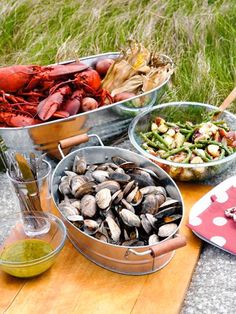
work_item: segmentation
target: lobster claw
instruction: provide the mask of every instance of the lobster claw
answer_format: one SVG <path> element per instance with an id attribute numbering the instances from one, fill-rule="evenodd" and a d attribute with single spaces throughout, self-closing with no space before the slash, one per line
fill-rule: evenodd
<path id="1" fill-rule="evenodd" d="M 66 85 L 58 89 L 55 93 L 50 95 L 39 103 L 37 110 L 37 113 L 40 119 L 44 121 L 45 121 L 51 118 L 56 111 L 60 108 L 64 100 L 64 97 L 71 94 L 71 90 L 69 86 Z"/>
<path id="2" fill-rule="evenodd" d="M 73 115 L 77 114 L 79 112 L 81 105 L 82 98 L 85 97 L 85 93 L 83 89 L 77 89 L 66 102 L 63 106 L 63 110 L 69 113 L 70 116 Z"/>

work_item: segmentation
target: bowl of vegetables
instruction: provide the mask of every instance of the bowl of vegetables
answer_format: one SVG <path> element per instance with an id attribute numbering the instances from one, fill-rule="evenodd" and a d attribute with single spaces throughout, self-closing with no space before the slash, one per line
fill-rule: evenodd
<path id="1" fill-rule="evenodd" d="M 189 102 L 174 102 L 155 106 L 134 118 L 129 128 L 129 137 L 132 144 L 140 153 L 158 164 L 174 179 L 180 181 L 200 181 L 208 179 L 221 173 L 227 169 L 236 160 L 236 116 L 226 110 L 217 115 L 219 111 L 215 106 L 201 103 Z"/>
<path id="2" fill-rule="evenodd" d="M 54 263 L 57 257 L 64 246 L 66 235 L 66 228 L 63 222 L 58 218 L 50 213 L 42 212 L 35 212 L 31 213 L 22 211 L 10 214 L 1 215 L 1 219 L 0 228 L 1 232 L 0 239 L 0 269 L 5 272 L 13 276 L 23 278 L 33 277 L 42 273 L 49 269 Z M 44 232 L 33 232 L 32 234 L 32 226 L 35 231 L 40 228 L 41 231 L 44 225 Z"/>

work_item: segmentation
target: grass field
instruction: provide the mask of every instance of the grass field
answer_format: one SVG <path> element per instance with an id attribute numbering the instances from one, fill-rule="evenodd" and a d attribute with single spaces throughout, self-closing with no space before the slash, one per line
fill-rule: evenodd
<path id="1" fill-rule="evenodd" d="M 177 66 L 171 87 L 162 98 L 162 102 L 166 101 L 187 100 L 218 104 L 222 101 L 235 85 L 236 61 L 236 9 L 235 0 L 219 1 L 210 0 L 206 1 L 190 0 L 126 0 L 60 0 L 56 1 L 42 0 L 1 0 L 0 13 L 0 64 L 3 65 L 36 63 L 45 64 L 108 51 L 116 51 L 125 46 L 127 38 L 132 37 L 142 42 L 147 46 L 153 46 L 158 51 L 171 56 Z M 230 110 L 236 111 L 233 105 Z"/>

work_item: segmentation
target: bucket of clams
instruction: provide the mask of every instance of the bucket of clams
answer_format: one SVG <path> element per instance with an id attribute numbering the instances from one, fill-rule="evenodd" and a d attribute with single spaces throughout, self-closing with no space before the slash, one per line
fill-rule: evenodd
<path id="1" fill-rule="evenodd" d="M 236 116 L 228 111 L 219 112 L 216 106 L 201 103 L 189 102 L 174 102 L 172 103 L 160 104 L 140 114 L 134 118 L 129 127 L 129 138 L 134 147 L 144 156 L 150 159 L 161 167 L 174 179 L 180 181 L 198 181 L 209 180 L 226 171 L 230 171 L 230 168 L 235 161 L 236 153 Z"/>
<path id="2" fill-rule="evenodd" d="M 121 148 L 104 146 L 100 140 L 100 146 L 90 146 L 81 148 L 72 152 L 65 157 L 62 150 L 72 143 L 67 139 L 60 142 L 58 147 L 63 157 L 55 169 L 52 178 L 52 197 L 55 205 L 67 228 L 69 238 L 75 248 L 91 261 L 109 270 L 123 274 L 140 275 L 154 272 L 162 268 L 170 262 L 176 249 L 186 245 L 185 238 L 178 233 L 179 228 L 183 219 L 183 202 L 181 194 L 175 183 L 166 172 L 145 157 Z M 82 135 L 81 142 L 88 140 L 94 135 Z M 80 138 L 77 137 L 77 145 Z"/>

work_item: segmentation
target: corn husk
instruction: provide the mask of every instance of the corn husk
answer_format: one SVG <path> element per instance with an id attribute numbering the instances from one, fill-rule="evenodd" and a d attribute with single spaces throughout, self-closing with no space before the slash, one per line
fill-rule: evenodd
<path id="1" fill-rule="evenodd" d="M 166 65 L 158 68 L 152 68 L 149 73 L 145 76 L 143 76 L 143 84 L 142 91 L 145 92 L 151 90 L 156 87 L 162 85 L 160 84 L 164 83 L 168 76 L 169 77 L 173 72 L 173 68 L 169 64 Z"/>
<path id="2" fill-rule="evenodd" d="M 123 83 L 120 87 L 115 89 L 111 92 L 111 96 L 115 97 L 114 96 L 123 92 L 131 92 L 138 93 L 138 92 L 141 88 L 143 85 L 143 76 L 141 75 L 136 75 L 123 82 Z"/>
<path id="3" fill-rule="evenodd" d="M 142 44 L 131 41 L 128 49 L 122 53 L 120 57 L 115 61 L 108 71 L 102 83 L 102 87 L 110 92 L 113 97 L 118 94 L 124 92 L 133 92 L 137 95 L 155 88 L 162 84 L 173 72 L 173 66 L 170 62 L 169 59 L 164 56 L 148 50 Z"/>
<path id="4" fill-rule="evenodd" d="M 148 65 L 150 58 L 150 52 L 142 45 L 137 43 L 131 42 L 130 47 L 127 51 L 123 52 L 123 53 L 113 64 L 106 75 L 102 83 L 102 87 L 110 92 L 114 91 L 113 90 L 122 86 L 122 84 L 130 78 L 138 73 L 147 73 L 150 69 Z"/>

